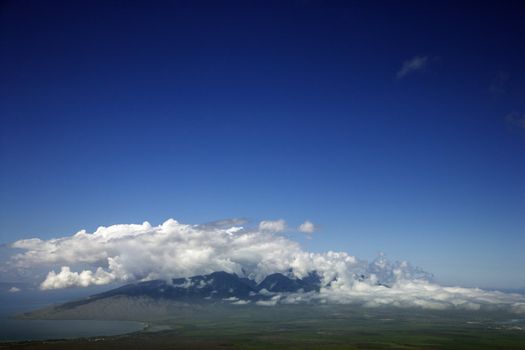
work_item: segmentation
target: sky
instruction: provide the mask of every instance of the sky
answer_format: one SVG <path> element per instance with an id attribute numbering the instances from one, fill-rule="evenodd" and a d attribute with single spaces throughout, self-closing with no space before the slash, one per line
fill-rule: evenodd
<path id="1" fill-rule="evenodd" d="M 83 228 L 92 233 L 100 226 L 148 222 L 158 226 L 171 217 L 182 223 L 198 224 L 229 218 L 241 218 L 253 222 L 284 219 L 290 228 L 309 221 L 315 224 L 315 233 L 305 235 L 295 230 L 281 233 L 311 252 L 344 251 L 371 261 L 381 251 L 394 260 L 406 260 L 432 273 L 441 284 L 501 288 L 525 287 L 525 44 L 524 4 L 510 1 L 471 5 L 440 2 L 255 1 L 132 1 L 3 1 L 0 8 L 0 240 L 4 244 L 37 236 L 44 240 L 72 235 Z"/>

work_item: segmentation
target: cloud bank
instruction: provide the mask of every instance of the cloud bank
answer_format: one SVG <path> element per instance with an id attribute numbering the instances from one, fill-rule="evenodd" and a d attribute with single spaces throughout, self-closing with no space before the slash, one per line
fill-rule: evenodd
<path id="1" fill-rule="evenodd" d="M 371 307 L 385 305 L 403 307 L 483 309 L 501 309 L 525 314 L 525 297 L 520 295 L 485 291 L 478 289 L 440 286 L 432 282 L 432 275 L 405 262 L 391 262 L 381 255 L 371 263 L 359 259 L 345 252 L 314 253 L 303 250 L 299 244 L 279 233 L 285 230 L 287 226 L 284 220 L 260 222 L 256 228 L 246 228 L 239 225 L 246 222 L 239 220 L 223 221 L 201 225 L 188 225 L 170 219 L 155 227 L 145 221 L 142 225 L 132 224 L 99 227 L 93 234 L 82 230 L 70 236 L 47 240 L 36 238 L 16 241 L 11 246 L 23 251 L 12 256 L 5 265 L 7 269 L 30 270 L 39 267 L 48 267 L 48 273 L 39 286 L 43 290 L 108 284 L 114 282 L 129 282 L 141 280 L 168 279 L 206 274 L 218 271 L 225 271 L 254 279 L 259 282 L 271 273 L 280 272 L 300 278 L 307 276 L 309 272 L 316 271 L 321 278 L 321 290 L 317 293 L 300 293 L 275 295 L 266 304 L 312 302 L 356 303 Z M 313 232 L 313 223 L 306 221 L 302 226 L 305 233 Z"/>

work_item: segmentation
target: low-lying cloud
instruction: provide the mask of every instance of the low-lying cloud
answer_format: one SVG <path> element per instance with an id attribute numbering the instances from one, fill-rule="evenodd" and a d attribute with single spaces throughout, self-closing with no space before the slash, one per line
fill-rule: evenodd
<path id="1" fill-rule="evenodd" d="M 316 271 L 321 278 L 321 291 L 317 292 L 275 295 L 265 305 L 314 301 L 325 302 L 356 303 L 371 307 L 384 305 L 404 307 L 480 309 L 502 309 L 525 314 L 525 296 L 487 291 L 471 288 L 445 287 L 432 283 L 432 275 L 405 262 L 390 262 L 383 256 L 370 263 L 343 252 L 314 253 L 303 250 L 299 244 L 281 234 L 287 227 L 285 220 L 263 221 L 254 228 L 243 227 L 244 220 L 228 220 L 200 225 L 187 225 L 171 219 L 157 226 L 153 226 L 147 222 L 140 225 L 132 224 L 99 227 L 93 234 L 82 230 L 70 236 L 46 240 L 36 238 L 16 241 L 11 246 L 23 251 L 12 256 L 4 266 L 8 269 L 23 271 L 44 267 L 48 268 L 47 276 L 39 283 L 42 290 L 128 282 L 143 280 L 166 279 L 206 274 L 218 271 L 233 273 L 259 281 L 271 273 L 280 272 L 300 278 L 307 276 L 309 272 Z M 313 233 L 314 225 L 307 220 L 298 231 Z"/>

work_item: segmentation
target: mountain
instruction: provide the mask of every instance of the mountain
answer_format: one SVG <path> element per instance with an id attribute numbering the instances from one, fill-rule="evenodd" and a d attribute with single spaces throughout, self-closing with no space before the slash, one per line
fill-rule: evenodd
<path id="1" fill-rule="evenodd" d="M 303 279 L 293 279 L 286 276 L 280 273 L 275 273 L 268 276 L 257 286 L 257 290 L 260 291 L 265 288 L 268 291 L 277 293 L 296 292 L 303 292 L 318 291 L 320 286 L 320 278 L 317 273 L 313 272 Z"/>
<path id="2" fill-rule="evenodd" d="M 127 285 L 102 293 L 92 296 L 87 299 L 75 302 L 89 302 L 94 300 L 116 296 L 143 297 L 159 298 L 183 301 L 208 300 L 221 300 L 227 298 L 258 300 L 266 297 L 266 292 L 263 296 L 259 292 L 264 289 L 269 292 L 275 293 L 292 292 L 308 292 L 320 289 L 320 277 L 314 271 L 303 279 L 288 277 L 280 273 L 271 274 L 258 284 L 253 280 L 246 278 L 242 278 L 235 274 L 220 271 L 205 275 L 199 275 L 187 278 L 172 279 L 171 283 L 163 280 L 146 281 Z"/>
<path id="3" fill-rule="evenodd" d="M 209 297 L 216 299 L 220 299 L 235 296 L 239 298 L 248 297 L 251 292 L 255 291 L 251 280 L 244 278 L 240 278 L 236 275 L 221 271 L 206 275 L 200 275 L 187 278 L 178 278 L 168 282 L 164 280 L 156 280 L 136 283 L 123 286 L 106 292 L 92 296 L 87 300 L 93 300 L 120 295 L 133 297 L 142 296 L 146 296 L 156 299 L 160 298 L 181 300 L 202 299 Z"/>
<path id="4" fill-rule="evenodd" d="M 230 273 L 221 271 L 205 275 L 199 275 L 187 278 L 178 278 L 170 281 L 160 280 L 147 281 L 130 284 L 82 299 L 21 315 L 22 318 L 75 319 L 81 318 L 86 319 L 141 319 L 154 315 L 161 316 L 175 312 L 180 313 L 182 308 L 195 307 L 235 303 L 249 303 L 263 302 L 269 300 L 277 293 L 289 293 L 318 291 L 321 283 L 319 275 L 314 271 L 302 279 L 287 276 L 280 273 L 276 273 L 269 275 L 259 283 L 253 280 Z"/>

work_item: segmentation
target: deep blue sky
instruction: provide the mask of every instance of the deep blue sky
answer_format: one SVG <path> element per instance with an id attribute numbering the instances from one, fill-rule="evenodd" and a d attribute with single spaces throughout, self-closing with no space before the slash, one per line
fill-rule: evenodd
<path id="1" fill-rule="evenodd" d="M 254 220 L 284 218 L 293 226 L 308 218 L 321 227 L 312 240 L 297 237 L 310 251 L 343 250 L 370 260 L 381 250 L 394 259 L 406 259 L 436 274 L 442 283 L 502 287 L 525 287 L 525 6 L 518 1 L 463 5 L 425 2 L 249 1 L 232 2 L 216 1 L 131 2 L 123 1 L 4 1 L 0 6 L 0 116 L 1 120 L 0 243 L 31 237 L 57 237 L 116 223 L 161 222 L 170 217 L 189 223 L 200 223 L 222 218 L 243 217 Z M 425 66 L 398 77 L 404 62 L 425 57 Z"/>

